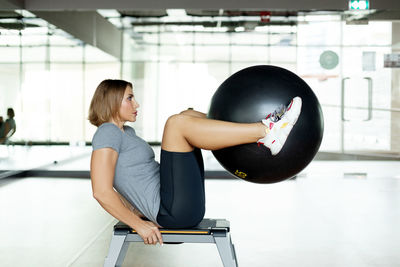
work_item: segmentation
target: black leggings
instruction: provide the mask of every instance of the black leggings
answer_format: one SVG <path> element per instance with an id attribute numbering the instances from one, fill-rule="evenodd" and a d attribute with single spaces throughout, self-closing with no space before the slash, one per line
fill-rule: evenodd
<path id="1" fill-rule="evenodd" d="M 203 219 L 205 212 L 204 170 L 203 160 L 200 148 L 196 148 L 190 152 L 172 152 L 161 150 L 160 167 L 160 199 L 161 197 L 160 209 L 157 216 L 157 221 L 160 226 L 167 228 L 188 228 L 196 226 Z"/>

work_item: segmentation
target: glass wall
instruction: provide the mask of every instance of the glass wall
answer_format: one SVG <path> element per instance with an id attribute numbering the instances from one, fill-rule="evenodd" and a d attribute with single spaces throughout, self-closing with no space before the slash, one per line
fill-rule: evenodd
<path id="1" fill-rule="evenodd" d="M 392 27 L 392 22 L 370 22 L 366 25 L 352 25 L 342 21 L 341 15 L 326 17 L 320 18 L 316 17 L 306 18 L 310 22 L 298 25 L 298 74 L 304 78 L 317 95 L 322 105 L 325 119 L 325 128 L 324 137 L 321 149 L 325 151 L 355 151 L 382 152 L 391 150 L 391 88 L 392 70 L 384 67 L 383 55 L 391 53 Z M 323 66 L 322 59 L 324 52 L 337 56 L 338 61 L 336 66 Z"/>
<path id="2" fill-rule="evenodd" d="M 103 78 L 120 78 L 120 62 L 97 48 L 87 45 L 38 18 L 28 18 L 29 24 L 34 24 L 38 26 L 15 30 L 0 29 L 0 80 L 0 115 L 5 121 L 7 108 L 12 107 L 15 112 L 15 119 L 18 129 L 12 138 L 13 141 L 32 142 L 69 142 L 75 144 L 92 138 L 95 129 L 87 121 L 89 102 L 97 85 Z"/>
<path id="3" fill-rule="evenodd" d="M 206 113 L 213 93 L 224 80 L 236 71 L 252 65 L 265 64 L 275 65 L 291 70 L 303 78 L 312 88 L 322 104 L 325 121 L 324 138 L 321 147 L 321 151 L 360 151 L 399 152 L 393 145 L 393 113 L 399 110 L 392 108 L 392 70 L 383 66 L 383 56 L 392 52 L 392 22 L 370 22 L 365 25 L 351 25 L 342 20 L 343 14 L 300 15 L 296 26 L 279 25 L 259 26 L 250 31 L 236 28 L 165 25 L 124 27 L 122 62 L 92 46 L 86 45 L 59 29 L 37 18 L 39 27 L 29 27 L 19 30 L 0 29 L 0 113 L 5 119 L 7 106 L 15 109 L 18 130 L 12 138 L 16 141 L 72 142 L 91 141 L 95 128 L 86 120 L 90 101 L 96 87 L 101 80 L 108 78 L 122 78 L 133 82 L 135 95 L 140 105 L 138 120 L 133 125 L 140 136 L 148 141 L 161 141 L 163 126 L 169 116 L 190 107 Z"/>
<path id="4" fill-rule="evenodd" d="M 258 27 L 252 32 L 239 31 L 229 32 L 222 28 L 200 28 L 196 26 L 147 26 L 125 30 L 126 36 L 133 36 L 131 40 L 126 41 L 124 47 L 123 67 L 126 77 L 132 77 L 135 87 L 136 94 L 141 105 L 135 128 L 146 140 L 155 141 L 160 141 L 162 137 L 163 126 L 169 116 L 191 107 L 202 112 L 207 113 L 211 98 L 220 84 L 233 73 L 248 66 L 264 64 L 272 64 L 296 71 L 297 50 L 296 43 L 297 28 L 293 26 L 270 26 Z"/>

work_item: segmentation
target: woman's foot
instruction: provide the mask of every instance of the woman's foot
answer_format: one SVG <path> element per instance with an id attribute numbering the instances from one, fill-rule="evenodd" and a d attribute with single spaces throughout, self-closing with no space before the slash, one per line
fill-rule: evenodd
<path id="1" fill-rule="evenodd" d="M 262 122 L 266 127 L 266 136 L 263 138 L 258 140 L 258 145 L 262 144 L 270 149 L 272 155 L 278 154 L 284 145 L 286 140 L 297 120 L 300 114 L 302 105 L 302 101 L 300 97 L 296 97 L 291 100 L 290 104 L 286 107 L 282 105 L 275 110 L 274 112 L 269 114 Z"/>

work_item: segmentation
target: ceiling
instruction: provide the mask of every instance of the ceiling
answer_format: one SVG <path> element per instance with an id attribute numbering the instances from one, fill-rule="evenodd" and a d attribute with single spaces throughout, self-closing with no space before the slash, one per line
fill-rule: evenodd
<path id="1" fill-rule="evenodd" d="M 400 21 L 400 10 L 371 10 L 364 12 L 355 12 L 331 10 L 329 11 L 279 11 L 257 10 L 227 10 L 223 9 L 215 10 L 188 9 L 179 11 L 175 17 L 173 11 L 166 9 L 156 9 L 152 10 L 122 10 L 114 11 L 112 15 L 102 15 L 111 20 L 122 19 L 126 22 L 123 27 L 131 26 L 180 25 L 201 25 L 208 28 L 217 27 L 238 27 L 242 26 L 249 30 L 256 26 L 275 25 L 296 25 L 299 21 L 299 17 L 302 18 L 307 15 L 325 15 L 340 14 L 344 20 L 351 21 L 372 21 L 381 20 Z M 29 27 L 42 27 L 41 23 L 31 15 L 23 15 L 14 11 L 0 11 L 0 28 L 19 30 Z"/>

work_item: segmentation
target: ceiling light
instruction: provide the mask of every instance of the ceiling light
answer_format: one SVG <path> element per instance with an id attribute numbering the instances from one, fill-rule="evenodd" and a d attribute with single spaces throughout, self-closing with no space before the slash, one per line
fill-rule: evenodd
<path id="1" fill-rule="evenodd" d="M 105 18 L 119 18 L 121 16 L 119 12 L 117 10 L 113 9 L 98 9 L 97 12 L 98 13 Z"/>
<path id="2" fill-rule="evenodd" d="M 235 32 L 244 32 L 245 31 L 245 27 L 241 26 L 240 27 L 236 27 L 235 30 Z"/>
<path id="3" fill-rule="evenodd" d="M 185 9 L 167 9 L 166 11 L 168 15 L 168 16 L 177 18 L 186 17 L 187 17 L 187 15 Z"/>

